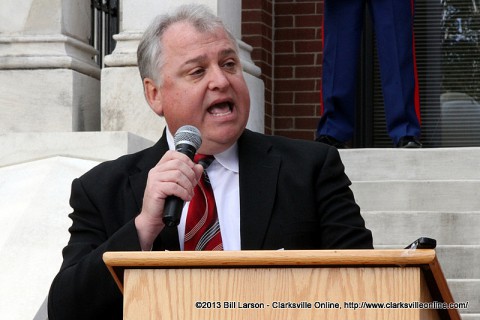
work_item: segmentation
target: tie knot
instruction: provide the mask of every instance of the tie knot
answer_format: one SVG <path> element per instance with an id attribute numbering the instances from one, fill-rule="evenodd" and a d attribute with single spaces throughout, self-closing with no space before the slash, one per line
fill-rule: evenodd
<path id="1" fill-rule="evenodd" d="M 196 154 L 194 158 L 194 162 L 202 165 L 205 171 L 209 166 L 214 160 L 215 159 L 213 155 Z"/>

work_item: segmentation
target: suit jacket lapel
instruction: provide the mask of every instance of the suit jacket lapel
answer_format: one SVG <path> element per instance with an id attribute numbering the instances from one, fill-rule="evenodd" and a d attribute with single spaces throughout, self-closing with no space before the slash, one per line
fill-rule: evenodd
<path id="1" fill-rule="evenodd" d="M 160 140 L 151 148 L 145 151 L 145 155 L 142 157 L 137 166 L 139 171 L 133 174 L 129 177 L 132 188 L 138 207 L 138 212 L 140 212 L 142 206 L 143 198 L 149 171 L 156 165 L 161 158 L 169 149 L 165 130 L 164 133 Z M 160 234 L 154 244 L 153 249 L 156 250 L 179 250 L 180 248 L 178 238 L 178 233 L 177 228 L 165 228 Z"/>
<path id="2" fill-rule="evenodd" d="M 261 249 L 270 220 L 273 208 L 276 192 L 276 188 L 281 159 L 271 153 L 271 146 L 270 142 L 259 135 L 248 130 L 247 129 L 239 140 L 240 199 L 240 215 L 241 249 L 246 250 Z"/>

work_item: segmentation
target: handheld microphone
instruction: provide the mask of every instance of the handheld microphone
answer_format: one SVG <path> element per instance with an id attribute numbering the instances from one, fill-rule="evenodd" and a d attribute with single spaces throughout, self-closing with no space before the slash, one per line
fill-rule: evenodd
<path id="1" fill-rule="evenodd" d="M 186 125 L 179 128 L 175 134 L 174 138 L 175 150 L 188 156 L 193 161 L 196 151 L 200 148 L 202 141 L 200 131 L 195 127 L 190 125 Z M 163 217 L 163 221 L 167 227 L 176 227 L 179 223 L 184 204 L 184 202 L 181 198 L 174 196 L 170 196 L 166 198 Z"/>

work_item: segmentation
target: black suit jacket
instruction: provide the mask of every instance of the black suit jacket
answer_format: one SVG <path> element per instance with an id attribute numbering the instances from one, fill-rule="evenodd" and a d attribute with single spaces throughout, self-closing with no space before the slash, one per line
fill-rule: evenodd
<path id="1" fill-rule="evenodd" d="M 350 182 L 344 172 L 344 167 L 336 149 L 320 143 L 264 135 L 245 130 L 238 142 L 239 153 L 240 215 L 241 250 L 266 249 L 339 249 L 372 248 L 372 234 L 366 227 L 349 186 Z M 149 170 L 156 165 L 168 148 L 165 133 L 156 145 L 143 151 L 101 164 L 73 182 L 70 203 L 74 211 L 70 215 L 73 222 L 70 229 L 71 237 L 63 251 L 64 261 L 51 286 L 49 297 L 49 319 L 122 319 L 122 297 L 102 260 L 102 254 L 107 251 L 136 251 L 141 250 L 133 219 L 140 213 Z M 179 250 L 177 230 L 165 228 L 155 242 L 153 250 Z"/>

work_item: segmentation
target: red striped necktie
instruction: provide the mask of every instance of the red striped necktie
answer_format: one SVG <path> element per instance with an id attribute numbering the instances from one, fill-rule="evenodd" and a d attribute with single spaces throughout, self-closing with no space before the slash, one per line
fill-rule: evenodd
<path id="1" fill-rule="evenodd" d="M 201 164 L 204 168 L 204 173 L 194 190 L 194 195 L 189 205 L 186 222 L 185 231 L 184 250 L 196 251 L 209 250 L 223 250 L 223 247 L 218 218 L 213 191 L 206 171 L 207 167 L 213 162 L 214 157 L 210 155 L 206 155 L 196 154 L 194 160 L 195 162 Z"/>

